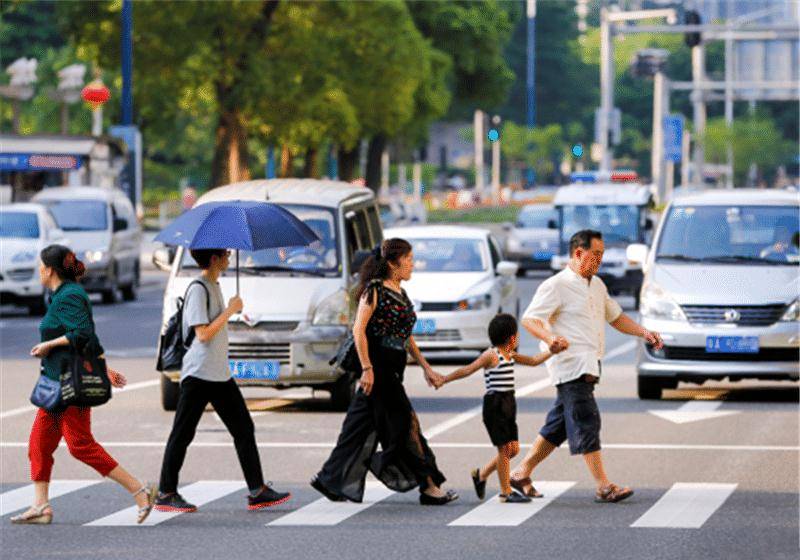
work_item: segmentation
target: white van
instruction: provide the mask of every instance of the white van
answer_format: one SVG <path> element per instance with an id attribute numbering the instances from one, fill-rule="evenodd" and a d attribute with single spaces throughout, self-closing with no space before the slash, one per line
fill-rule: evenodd
<path id="1" fill-rule="evenodd" d="M 214 201 L 255 200 L 278 204 L 290 211 L 312 228 L 321 240 L 307 247 L 240 252 L 240 294 L 244 302 L 243 313 L 232 318 L 229 324 L 229 363 L 234 377 L 241 386 L 261 386 L 283 388 L 306 386 L 330 391 L 336 408 L 346 408 L 355 390 L 356 378 L 349 374 L 341 375 L 328 364 L 353 323 L 355 306 L 351 294 L 356 281 L 355 263 L 383 239 L 382 227 L 374 193 L 367 188 L 330 180 L 298 179 L 272 179 L 238 183 L 213 189 L 198 200 L 197 205 Z M 163 324 L 175 313 L 177 298 L 183 297 L 189 283 L 200 272 L 188 251 L 180 247 L 176 252 L 164 298 Z M 162 373 L 162 404 L 165 410 L 174 410 L 177 404 L 179 372 Z M 219 281 L 226 301 L 235 294 L 235 271 L 233 265 Z M 166 249 L 154 252 L 154 263 L 160 268 L 168 267 Z"/>
<path id="2" fill-rule="evenodd" d="M 642 245 L 632 245 L 628 251 L 628 259 L 644 264 L 645 274 L 641 297 L 641 323 L 648 329 L 661 333 L 665 345 L 660 351 L 641 343 L 638 362 L 638 395 L 644 399 L 659 399 L 663 389 L 674 389 L 679 381 L 702 383 L 708 380 L 730 379 L 798 380 L 800 373 L 800 252 L 798 247 L 800 224 L 800 198 L 797 192 L 768 189 L 725 189 L 675 196 L 666 210 L 651 250 Z"/>
<path id="3" fill-rule="evenodd" d="M 136 300 L 140 280 L 140 258 L 142 233 L 132 205 L 126 194 L 120 189 L 84 186 L 46 188 L 34 196 L 32 200 L 48 207 L 58 226 L 69 239 L 69 246 L 86 265 L 87 271 L 81 282 L 87 291 L 101 294 L 103 303 L 115 303 L 118 289 L 126 301 Z"/>

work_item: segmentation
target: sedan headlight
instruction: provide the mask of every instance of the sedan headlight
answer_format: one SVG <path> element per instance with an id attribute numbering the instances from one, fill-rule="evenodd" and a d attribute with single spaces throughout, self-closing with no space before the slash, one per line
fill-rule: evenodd
<path id="1" fill-rule="evenodd" d="M 108 257 L 108 252 L 100 250 L 89 250 L 85 252 L 85 257 L 88 263 L 93 264 L 101 263 L 106 261 Z"/>
<path id="2" fill-rule="evenodd" d="M 800 299 L 796 299 L 792 304 L 788 306 L 787 310 L 781 318 L 781 321 L 800 321 Z"/>
<path id="3" fill-rule="evenodd" d="M 678 304 L 659 286 L 653 283 L 646 283 L 642 288 L 640 304 L 640 312 L 643 317 L 647 317 L 655 319 L 664 319 L 678 321 L 685 321 L 686 317 Z"/>
<path id="4" fill-rule="evenodd" d="M 312 325 L 318 326 L 323 325 L 330 326 L 337 325 L 348 325 L 349 298 L 348 293 L 344 290 L 339 290 L 326 298 L 317 306 L 312 319 Z"/>
<path id="5" fill-rule="evenodd" d="M 457 302 L 456 307 L 456 311 L 478 310 L 488 308 L 491 306 L 491 294 L 486 294 L 478 295 L 463 299 Z"/>

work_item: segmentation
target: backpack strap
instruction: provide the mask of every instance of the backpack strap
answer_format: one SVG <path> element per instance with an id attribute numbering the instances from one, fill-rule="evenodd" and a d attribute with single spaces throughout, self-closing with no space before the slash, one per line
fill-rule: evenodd
<path id="1" fill-rule="evenodd" d="M 190 288 L 195 284 L 200 285 L 204 290 L 206 294 L 206 301 L 207 315 L 210 315 L 210 293 L 205 284 L 200 279 L 195 279 L 188 285 L 181 303 L 181 324 L 179 328 L 182 330 L 183 326 L 182 314 L 184 305 Z M 194 329 L 190 328 L 183 345 L 187 348 L 191 345 L 194 339 L 195 335 Z"/>

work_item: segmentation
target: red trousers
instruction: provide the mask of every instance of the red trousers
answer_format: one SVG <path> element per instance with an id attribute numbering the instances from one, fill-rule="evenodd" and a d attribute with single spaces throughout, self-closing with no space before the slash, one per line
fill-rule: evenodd
<path id="1" fill-rule="evenodd" d="M 65 411 L 58 413 L 51 413 L 39 408 L 33 424 L 29 442 L 29 457 L 31 465 L 31 481 L 49 482 L 54 462 L 53 455 L 63 435 L 70 453 L 77 459 L 98 471 L 104 478 L 119 465 L 94 438 L 91 432 L 91 408 L 69 406 Z"/>

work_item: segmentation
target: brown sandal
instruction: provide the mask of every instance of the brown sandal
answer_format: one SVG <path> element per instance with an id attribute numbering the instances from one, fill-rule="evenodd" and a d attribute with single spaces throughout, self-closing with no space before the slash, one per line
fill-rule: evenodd
<path id="1" fill-rule="evenodd" d="M 599 503 L 616 503 L 632 496 L 634 492 L 630 487 L 623 487 L 621 488 L 615 484 L 611 484 L 601 489 L 596 492 L 595 501 Z"/>
<path id="2" fill-rule="evenodd" d="M 532 498 L 542 498 L 544 495 L 537 491 L 533 485 L 530 477 L 518 479 L 511 477 L 510 480 L 510 486 L 525 496 Z M 531 485 L 529 491 L 525 491 L 524 487 L 527 485 Z"/>

